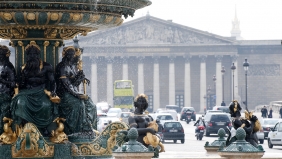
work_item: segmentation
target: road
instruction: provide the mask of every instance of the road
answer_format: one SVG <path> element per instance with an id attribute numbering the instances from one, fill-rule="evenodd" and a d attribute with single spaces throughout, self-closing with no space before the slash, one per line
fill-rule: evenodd
<path id="1" fill-rule="evenodd" d="M 191 157 L 191 154 L 196 156 L 197 155 L 205 155 L 206 153 L 204 146 L 207 140 L 210 143 L 217 139 L 218 137 L 217 135 L 213 134 L 209 137 L 204 136 L 202 140 L 200 141 L 196 139 L 195 134 L 195 126 L 193 126 L 194 122 L 192 122 L 188 124 L 184 121 L 181 121 L 182 126 L 184 127 L 185 137 L 185 143 L 183 144 L 182 145 L 180 141 L 177 141 L 177 143 L 173 143 L 173 141 L 167 140 L 164 144 L 166 152 L 160 154 L 160 158 L 164 158 L 169 156 L 172 157 L 183 157 L 189 153 L 189 157 Z M 282 151 L 282 146 L 274 146 L 272 149 L 268 148 L 267 141 L 266 139 L 263 145 L 262 143 L 262 145 L 265 151 L 265 155 L 263 156 L 272 156 L 277 154 L 278 156 Z M 196 119 L 198 119 L 199 115 L 198 114 Z"/>

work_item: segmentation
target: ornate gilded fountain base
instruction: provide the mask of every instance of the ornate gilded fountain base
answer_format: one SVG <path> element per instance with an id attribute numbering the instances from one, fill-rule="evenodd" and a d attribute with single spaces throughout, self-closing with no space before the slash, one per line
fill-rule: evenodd
<path id="1" fill-rule="evenodd" d="M 112 151 L 114 147 L 122 142 L 124 136 L 120 131 L 128 130 L 128 126 L 122 122 L 114 122 L 107 126 L 106 128 L 101 134 L 97 134 L 92 141 L 85 142 L 85 136 L 80 141 L 77 137 L 76 142 L 71 142 L 66 140 L 62 143 L 55 143 L 51 142 L 49 138 L 44 138 L 39 131 L 36 126 L 31 123 L 27 123 L 23 128 L 16 141 L 11 144 L 2 144 L 0 147 L 0 159 L 39 159 L 37 158 L 45 159 L 91 159 L 112 158 Z"/>

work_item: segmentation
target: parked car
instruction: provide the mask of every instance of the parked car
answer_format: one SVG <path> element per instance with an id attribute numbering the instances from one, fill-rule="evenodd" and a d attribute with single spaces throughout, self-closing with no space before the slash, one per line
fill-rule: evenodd
<path id="1" fill-rule="evenodd" d="M 107 113 L 107 116 L 112 116 L 120 118 L 121 112 L 122 114 L 122 109 L 120 108 L 110 108 Z"/>
<path id="2" fill-rule="evenodd" d="M 120 121 L 120 119 L 116 117 L 100 117 L 97 124 L 97 129 L 100 133 L 101 132 L 107 127 L 109 123 L 117 121 Z"/>
<path id="3" fill-rule="evenodd" d="M 226 113 L 217 113 L 213 112 L 215 113 L 207 113 L 204 117 L 204 121 L 206 126 L 205 133 L 206 136 L 210 136 L 210 134 L 217 134 L 219 129 L 222 128 L 227 132 L 228 131 L 226 126 L 228 126 L 231 131 L 232 122 L 231 124 L 231 122 L 230 115 Z"/>
<path id="4" fill-rule="evenodd" d="M 267 140 L 268 140 L 268 147 L 270 148 L 274 148 L 272 147 L 276 145 L 278 146 L 282 146 L 282 122 L 281 120 L 277 122 L 273 128 L 270 128 L 270 129 Z"/>
<path id="5" fill-rule="evenodd" d="M 221 110 L 226 113 L 229 113 L 229 111 L 230 113 L 229 106 L 215 106 L 214 105 L 213 110 Z"/>
<path id="6" fill-rule="evenodd" d="M 161 124 L 164 125 L 164 122 L 175 121 L 171 114 L 169 113 L 157 113 L 150 115 L 152 116 L 154 120 L 159 119 Z"/>
<path id="7" fill-rule="evenodd" d="M 163 142 L 165 142 L 165 140 L 173 140 L 174 144 L 175 142 L 176 144 L 177 140 L 180 140 L 182 144 L 185 142 L 185 135 L 183 127 L 179 121 L 166 121 L 165 123 L 164 121 L 163 138 Z"/>
<path id="8" fill-rule="evenodd" d="M 130 112 L 122 112 L 120 116 L 121 121 L 127 123 L 128 125 L 128 118 L 133 114 Z"/>
<path id="9" fill-rule="evenodd" d="M 271 128 L 274 128 L 275 124 L 281 119 L 277 118 L 263 118 L 260 120 L 261 124 L 261 125 L 263 129 L 264 133 L 264 137 L 266 138 L 268 137 L 268 133 L 269 133 Z"/>
<path id="10" fill-rule="evenodd" d="M 183 107 L 181 111 L 180 112 L 180 120 L 186 119 L 186 114 L 184 113 L 188 110 L 191 110 L 192 112 L 191 120 L 192 118 L 194 122 L 195 120 L 196 122 L 196 112 L 194 108 L 195 107 Z"/>
<path id="11" fill-rule="evenodd" d="M 265 139 L 264 135 L 264 131 L 262 130 L 261 130 L 257 132 L 256 133 L 260 144 L 263 144 L 264 142 L 264 137 Z"/>
<path id="12" fill-rule="evenodd" d="M 161 110 L 157 112 L 160 113 L 168 113 L 172 115 L 175 121 L 178 121 L 178 114 L 175 110 L 169 109 L 167 110 Z"/>
<path id="13" fill-rule="evenodd" d="M 104 113 L 107 113 L 110 108 L 110 105 L 106 102 L 100 102 L 96 103 L 96 105 L 97 109 L 101 109 Z"/>

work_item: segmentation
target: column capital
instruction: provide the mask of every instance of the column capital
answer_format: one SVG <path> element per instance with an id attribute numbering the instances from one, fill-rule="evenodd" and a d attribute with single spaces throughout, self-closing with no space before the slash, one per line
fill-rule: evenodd
<path id="1" fill-rule="evenodd" d="M 160 56 L 156 55 L 153 56 L 154 63 L 159 63 Z"/>
<path id="2" fill-rule="evenodd" d="M 189 63 L 192 57 L 190 54 L 187 54 L 183 56 L 185 60 L 185 63 Z"/>
<path id="3" fill-rule="evenodd" d="M 92 63 L 97 63 L 98 59 L 98 57 L 96 56 L 91 56 L 89 57 Z"/>
<path id="4" fill-rule="evenodd" d="M 125 55 L 121 57 L 123 62 L 124 63 L 128 63 L 129 56 Z"/>
<path id="5" fill-rule="evenodd" d="M 176 57 L 177 56 L 173 54 L 168 56 L 169 60 L 170 63 L 174 63 L 174 61 Z"/>
<path id="6" fill-rule="evenodd" d="M 139 63 L 144 63 L 144 61 L 145 57 L 143 56 L 137 56 L 138 62 Z"/>
<path id="7" fill-rule="evenodd" d="M 207 55 L 199 55 L 199 57 L 201 60 L 201 62 L 205 62 L 207 57 Z"/>
<path id="8" fill-rule="evenodd" d="M 231 55 L 232 61 L 232 62 L 236 62 L 238 58 L 238 55 Z"/>
<path id="9" fill-rule="evenodd" d="M 222 55 L 215 55 L 215 57 L 217 61 L 217 62 L 221 62 L 223 57 Z"/>
<path id="10" fill-rule="evenodd" d="M 107 56 L 106 59 L 107 63 L 112 63 L 114 58 L 115 57 L 109 56 Z"/>

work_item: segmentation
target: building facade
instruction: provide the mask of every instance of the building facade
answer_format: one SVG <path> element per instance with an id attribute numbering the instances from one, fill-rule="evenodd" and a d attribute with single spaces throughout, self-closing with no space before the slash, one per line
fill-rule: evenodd
<path id="1" fill-rule="evenodd" d="M 111 29 L 97 31 L 89 34 L 85 37 L 79 37 L 79 43 L 80 47 L 84 48 L 83 55 L 84 70 L 88 78 L 91 79 L 91 86 L 86 90 L 94 102 L 106 101 L 113 106 L 113 84 L 114 80 L 128 79 L 133 81 L 135 94 L 144 93 L 149 96 L 149 110 L 153 111 L 159 108 L 162 108 L 169 104 L 184 106 L 193 106 L 198 111 L 203 112 L 204 108 L 219 105 L 224 101 L 228 105 L 231 101 L 233 97 L 242 103 L 245 99 L 246 86 L 245 83 L 245 72 L 243 68 L 243 63 L 246 57 L 250 65 L 247 75 L 248 83 L 248 106 L 250 110 L 256 106 L 262 104 L 267 104 L 271 101 L 277 100 L 281 100 L 282 87 L 281 84 L 282 80 L 280 66 L 282 62 L 282 50 L 280 40 L 262 40 L 258 41 L 238 40 L 234 37 L 223 37 L 204 31 L 181 25 L 148 15 L 137 19 L 133 20 L 122 25 Z M 234 72 L 230 69 L 233 62 L 236 67 Z M 225 69 L 225 74 L 220 73 L 223 65 Z M 66 42 L 66 45 L 72 45 L 72 42 Z"/>

